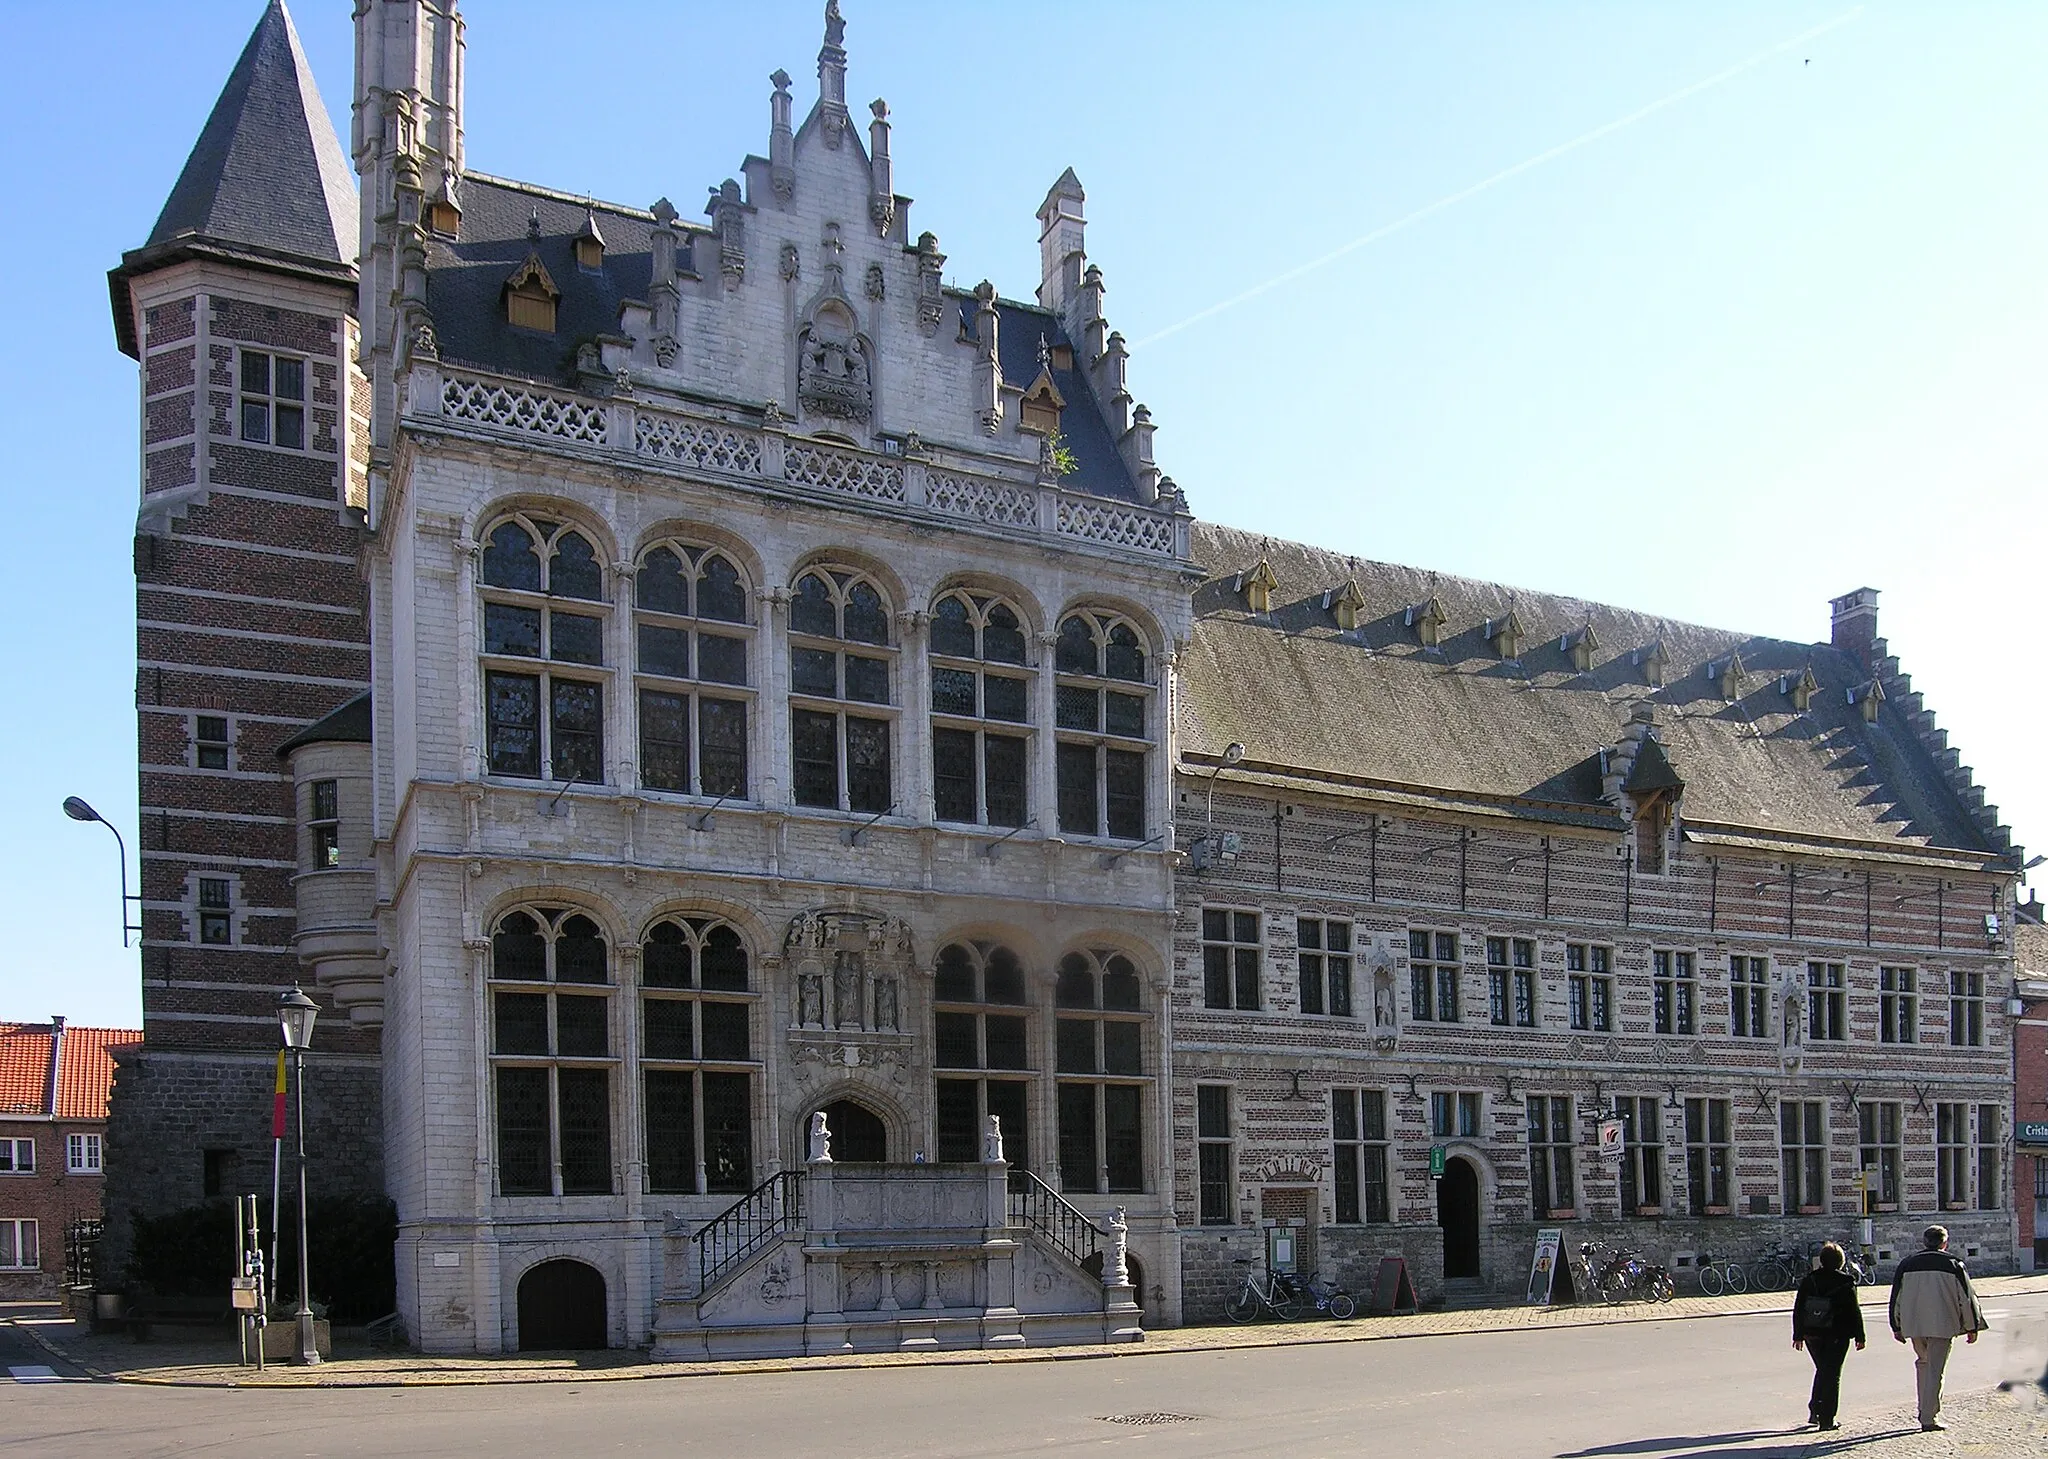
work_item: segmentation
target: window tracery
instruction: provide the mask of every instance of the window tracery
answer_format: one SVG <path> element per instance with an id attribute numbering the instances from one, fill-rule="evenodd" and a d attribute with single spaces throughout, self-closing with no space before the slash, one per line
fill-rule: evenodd
<path id="1" fill-rule="evenodd" d="M 605 777 L 603 736 L 606 620 L 602 565 L 588 536 L 571 525 L 521 513 L 502 520 L 486 535 L 480 554 L 487 768 L 490 774 L 586 784 L 601 784 Z"/>
<path id="2" fill-rule="evenodd" d="M 743 799 L 749 794 L 748 741 L 753 634 L 748 612 L 749 590 L 743 574 L 723 551 L 666 538 L 643 552 L 635 578 L 635 632 L 641 783 L 652 789 Z"/>
<path id="3" fill-rule="evenodd" d="M 893 731 L 891 675 L 895 652 L 890 641 L 890 608 L 887 598 L 870 578 L 848 567 L 822 566 L 803 572 L 791 593 L 789 610 L 792 770 L 793 795 L 798 805 L 870 813 L 886 812 L 895 805 L 891 758 Z"/>
<path id="4" fill-rule="evenodd" d="M 1030 681 L 1026 669 L 1026 640 L 1022 617 L 1009 602 L 992 595 L 956 589 L 941 596 L 933 608 L 929 634 L 933 727 L 934 809 L 938 820 L 1015 827 L 1029 821 L 1028 764 L 1030 757 Z M 1020 672 L 1005 672 L 990 665 L 1013 666 Z M 1020 726 L 1018 732 L 1006 732 L 1001 726 Z"/>
<path id="5" fill-rule="evenodd" d="M 711 917 L 684 915 L 665 918 L 648 930 L 641 947 L 641 1072 L 647 1190 L 660 1193 L 745 1192 L 754 1186 L 753 1136 L 756 1078 L 760 1065 L 753 1045 L 752 1022 L 759 997 L 752 983 L 751 959 L 745 941 L 731 924 Z"/>
<path id="6" fill-rule="evenodd" d="M 567 1195 L 612 1193 L 611 1069 L 616 1062 L 612 1052 L 609 947 L 597 923 L 579 911 L 557 906 L 531 906 L 509 911 L 497 920 L 490 941 L 490 1011 L 499 1194 L 507 1195 Z"/>
<path id="7" fill-rule="evenodd" d="M 1056 777 L 1059 826 L 1062 832 L 1142 841 L 1147 835 L 1147 757 L 1154 731 L 1153 699 L 1145 638 L 1131 622 L 1105 609 L 1082 609 L 1063 618 L 1055 640 Z"/>

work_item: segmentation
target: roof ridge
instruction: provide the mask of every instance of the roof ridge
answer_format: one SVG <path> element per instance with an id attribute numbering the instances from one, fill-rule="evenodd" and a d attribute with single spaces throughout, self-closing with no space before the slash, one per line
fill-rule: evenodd
<path id="1" fill-rule="evenodd" d="M 571 193 L 542 185 L 466 168 L 462 176 L 465 183 L 481 183 L 571 206 L 603 211 L 651 223 L 655 221 L 652 209 L 598 199 L 588 193 Z M 673 228 L 709 233 L 709 226 L 678 217 L 668 225 Z"/>

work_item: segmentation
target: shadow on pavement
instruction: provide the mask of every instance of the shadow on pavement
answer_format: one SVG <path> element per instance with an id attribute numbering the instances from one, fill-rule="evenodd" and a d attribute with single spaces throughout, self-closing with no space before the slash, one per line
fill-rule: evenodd
<path id="1" fill-rule="evenodd" d="M 1808 1428 L 1788 1430 L 1759 1430 L 1712 1435 L 1650 1438 L 1563 1452 L 1555 1459 L 1596 1459 L 1600 1456 L 1651 1455 L 1681 1456 L 1685 1459 L 1821 1459 L 1881 1441 L 1918 1434 L 1918 1429 L 1906 1428 L 1852 1434 L 1824 1433 Z M 1767 1444 L 1753 1443 L 1759 1440 L 1777 1440 Z"/>

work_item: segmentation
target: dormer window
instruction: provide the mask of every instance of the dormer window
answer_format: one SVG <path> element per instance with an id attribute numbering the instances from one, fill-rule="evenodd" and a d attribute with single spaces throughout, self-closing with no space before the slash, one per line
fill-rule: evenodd
<path id="1" fill-rule="evenodd" d="M 1818 686 L 1810 666 L 1804 668 L 1797 674 L 1783 674 L 1779 680 L 1779 691 L 1790 701 L 1795 712 L 1804 714 L 1808 710 L 1810 698 Z"/>
<path id="2" fill-rule="evenodd" d="M 1021 398 L 1018 427 L 1020 431 L 1049 436 L 1058 434 L 1064 401 L 1047 371 L 1042 371 Z"/>
<path id="3" fill-rule="evenodd" d="M 1354 580 L 1346 580 L 1342 585 L 1326 591 L 1323 597 L 1323 607 L 1331 614 L 1340 630 L 1349 631 L 1358 628 L 1359 614 L 1364 605 L 1363 595 Z"/>
<path id="4" fill-rule="evenodd" d="M 448 201 L 436 201 L 428 205 L 426 212 L 428 228 L 435 234 L 446 237 L 454 237 L 458 234 L 461 214 L 455 205 Z"/>
<path id="5" fill-rule="evenodd" d="M 1633 664 L 1642 670 L 1646 684 L 1655 687 L 1663 686 L 1665 672 L 1670 662 L 1660 638 L 1635 651 L 1632 657 Z"/>
<path id="6" fill-rule="evenodd" d="M 1652 793 L 1645 801 L 1639 802 L 1635 814 L 1636 846 L 1636 869 L 1643 874 L 1661 875 L 1665 868 L 1666 838 L 1671 819 L 1671 803 L 1664 793 Z"/>
<path id="7" fill-rule="evenodd" d="M 1268 561 L 1261 559 L 1258 563 L 1238 573 L 1234 582 L 1235 589 L 1243 595 L 1248 610 L 1255 614 L 1270 614 L 1273 591 L 1278 587 L 1278 581 Z"/>
<path id="8" fill-rule="evenodd" d="M 553 333 L 557 326 L 557 307 L 560 291 L 535 253 L 530 253 L 525 261 L 506 283 L 504 293 L 507 322 L 514 327 Z"/>
<path id="9" fill-rule="evenodd" d="M 1524 631 L 1517 614 L 1512 608 L 1509 613 L 1499 618 L 1488 620 L 1484 626 L 1484 635 L 1494 648 L 1500 658 L 1504 660 L 1519 660 Z"/>
<path id="10" fill-rule="evenodd" d="M 1404 624 L 1415 630 L 1419 644 L 1426 648 L 1433 648 L 1439 645 L 1441 628 L 1447 618 L 1438 599 L 1432 595 L 1419 603 L 1411 605 L 1404 611 Z"/>
<path id="11" fill-rule="evenodd" d="M 1591 669 L 1594 656 L 1600 645 L 1593 625 L 1589 621 L 1578 630 L 1562 635 L 1559 641 L 1559 650 L 1567 656 L 1578 671 L 1583 673 Z"/>
<path id="12" fill-rule="evenodd" d="M 586 216 L 574 243 L 574 253 L 579 268 L 594 271 L 601 269 L 604 257 L 605 242 L 598 228 L 593 210 L 586 210 Z"/>
<path id="13" fill-rule="evenodd" d="M 1706 667 L 1706 677 L 1715 684 L 1722 699 L 1732 701 L 1740 698 L 1746 671 L 1739 654 L 1731 654 L 1725 658 L 1710 661 Z"/>
<path id="14" fill-rule="evenodd" d="M 1879 706 L 1884 702 L 1885 696 L 1881 683 L 1873 679 L 1854 686 L 1847 691 L 1849 701 L 1858 711 L 1865 722 L 1876 722 Z"/>

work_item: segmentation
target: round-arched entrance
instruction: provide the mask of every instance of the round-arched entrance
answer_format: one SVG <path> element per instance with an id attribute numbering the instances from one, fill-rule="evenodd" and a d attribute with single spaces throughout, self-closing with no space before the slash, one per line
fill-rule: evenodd
<path id="1" fill-rule="evenodd" d="M 864 1105 L 852 1099 L 842 1098 L 822 1106 L 830 1136 L 832 1158 L 835 1162 L 882 1163 L 888 1159 L 886 1126 L 880 1116 Z"/>
<path id="2" fill-rule="evenodd" d="M 537 1264 L 521 1277 L 517 1292 L 519 1347 L 521 1351 L 549 1351 L 603 1349 L 608 1346 L 607 1292 L 603 1274 L 586 1262 L 561 1257 Z"/>
<path id="3" fill-rule="evenodd" d="M 1476 1167 L 1469 1159 L 1454 1155 L 1446 1161 L 1443 1175 L 1437 1182 L 1437 1213 L 1443 1241 L 1443 1272 L 1446 1280 L 1480 1277 L 1479 1208 L 1479 1182 Z"/>

